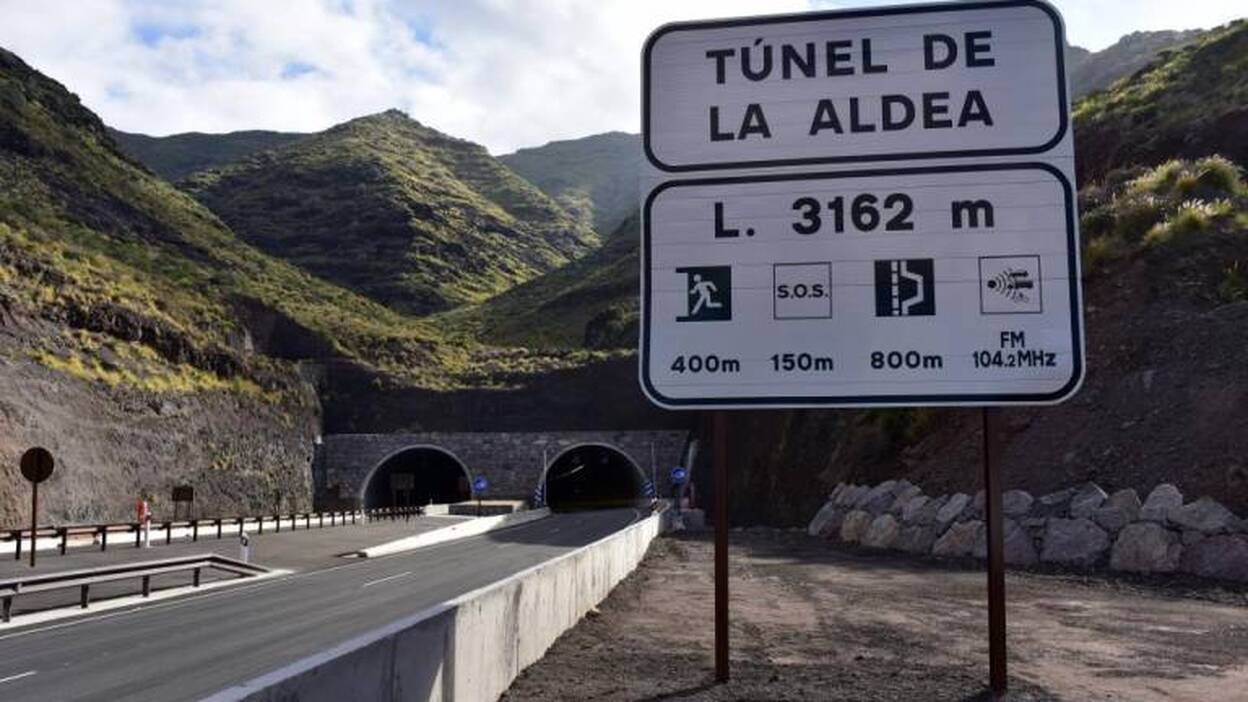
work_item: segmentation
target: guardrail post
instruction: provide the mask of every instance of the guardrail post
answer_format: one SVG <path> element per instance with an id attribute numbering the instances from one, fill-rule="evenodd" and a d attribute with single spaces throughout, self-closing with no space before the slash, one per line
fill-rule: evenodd
<path id="1" fill-rule="evenodd" d="M 89 584 L 84 584 L 80 586 L 80 607 L 84 609 L 88 608 L 89 598 Z"/>
<path id="2" fill-rule="evenodd" d="M 290 515 L 291 523 L 291 530 L 296 532 L 297 528 L 297 516 L 294 512 Z"/>
<path id="3" fill-rule="evenodd" d="M 193 568 L 193 587 L 200 587 L 201 572 L 201 568 Z"/>
<path id="4" fill-rule="evenodd" d="M 21 530 L 11 531 L 11 535 L 15 541 L 15 560 L 21 560 L 22 556 L 22 541 Z"/>
<path id="5" fill-rule="evenodd" d="M 142 596 L 146 598 L 150 597 L 151 591 L 151 575 L 146 575 L 142 577 Z"/>
<path id="6" fill-rule="evenodd" d="M 67 549 L 68 527 L 61 527 L 57 530 L 60 537 L 60 555 L 66 555 Z"/>
<path id="7" fill-rule="evenodd" d="M 305 529 L 310 529 L 310 513 L 305 513 Z"/>
<path id="8" fill-rule="evenodd" d="M 217 531 L 217 538 L 220 540 L 222 537 L 222 519 L 219 517 L 215 519 L 215 524 Z"/>
<path id="9" fill-rule="evenodd" d="M 323 512 L 318 512 L 318 528 L 324 528 L 324 516 Z"/>
<path id="10" fill-rule="evenodd" d="M 4 623 L 9 623 L 11 619 L 12 604 L 13 596 L 7 596 L 3 598 L 3 610 L 2 617 Z"/>
<path id="11" fill-rule="evenodd" d="M 135 523 L 131 526 L 133 527 L 135 534 L 135 548 L 141 548 L 142 542 L 142 528 L 141 524 Z"/>
<path id="12" fill-rule="evenodd" d="M 258 526 L 258 533 L 263 535 L 264 531 L 264 518 L 263 514 L 257 518 Z"/>
<path id="13" fill-rule="evenodd" d="M 172 522 L 166 521 L 164 525 L 166 533 L 166 545 L 171 544 L 171 536 Z"/>
<path id="14" fill-rule="evenodd" d="M 275 515 L 276 531 L 278 533 L 280 533 L 281 527 L 281 519 L 280 515 Z"/>
<path id="15" fill-rule="evenodd" d="M 107 545 L 107 540 L 108 530 L 107 525 L 103 525 L 100 527 L 101 543 L 101 551 L 106 551 Z"/>
<path id="16" fill-rule="evenodd" d="M 237 520 L 238 530 L 240 539 L 244 530 L 245 518 L 243 517 L 238 517 Z"/>

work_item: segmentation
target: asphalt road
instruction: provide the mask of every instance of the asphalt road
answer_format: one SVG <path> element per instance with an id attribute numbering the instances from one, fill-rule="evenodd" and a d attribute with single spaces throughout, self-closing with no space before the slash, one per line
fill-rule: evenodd
<path id="1" fill-rule="evenodd" d="M 174 600 L 16 630 L 0 635 L 0 698 L 8 702 L 31 700 L 194 700 L 250 679 L 388 623 L 486 585 L 605 536 L 639 519 L 639 511 L 627 509 L 559 515 L 509 529 L 382 558 L 350 561 L 340 566 L 217 590 Z"/>

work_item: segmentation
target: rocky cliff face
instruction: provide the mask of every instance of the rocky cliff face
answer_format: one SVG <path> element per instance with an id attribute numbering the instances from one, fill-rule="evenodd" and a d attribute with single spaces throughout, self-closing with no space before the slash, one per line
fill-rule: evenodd
<path id="1" fill-rule="evenodd" d="M 40 489 L 40 523 L 116 521 L 133 519 L 135 497 L 150 494 L 156 519 L 172 515 L 171 488 L 176 485 L 195 486 L 197 514 L 207 516 L 309 508 L 311 503 L 310 469 L 314 437 L 319 433 L 319 407 L 313 387 L 292 370 L 281 380 L 281 398 L 223 391 L 153 392 L 76 378 L 27 359 L 28 323 L 9 319 L 0 331 L 0 518 L 0 526 L 29 524 L 29 487 L 17 469 L 19 455 L 35 444 L 50 449 L 56 460 L 55 474 Z"/>

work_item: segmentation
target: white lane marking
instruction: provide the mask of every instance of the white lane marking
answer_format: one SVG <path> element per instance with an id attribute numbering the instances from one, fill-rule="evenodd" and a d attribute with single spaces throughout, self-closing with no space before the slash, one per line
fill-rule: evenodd
<path id="1" fill-rule="evenodd" d="M 34 675 L 38 672 L 35 669 L 22 673 L 2 678 L 0 678 L 0 684 L 6 683 Z"/>
<path id="2" fill-rule="evenodd" d="M 405 571 L 405 572 L 390 576 L 367 582 L 362 585 L 361 589 L 370 587 L 377 584 L 411 575 L 413 571 Z"/>

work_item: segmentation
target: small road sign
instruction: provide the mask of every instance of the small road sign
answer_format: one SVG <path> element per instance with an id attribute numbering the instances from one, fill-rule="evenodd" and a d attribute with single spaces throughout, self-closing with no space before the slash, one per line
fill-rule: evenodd
<path id="1" fill-rule="evenodd" d="M 45 481 L 52 475 L 55 463 L 53 457 L 49 451 L 41 447 L 33 447 L 24 452 L 20 460 L 20 469 L 23 476 L 32 483 L 39 483 Z"/>
<path id="2" fill-rule="evenodd" d="M 1084 373 L 1079 251 L 1061 19 L 1048 4 L 1034 0 L 938 4 L 673 24 L 657 29 L 643 49 L 646 163 L 643 168 L 641 385 L 652 401 L 667 408 L 1036 404 L 1059 402 L 1076 392 Z"/>
<path id="3" fill-rule="evenodd" d="M 680 466 L 671 468 L 670 478 L 672 483 L 675 484 L 680 485 L 686 482 L 687 478 L 687 472 L 685 468 Z"/>
<path id="4" fill-rule="evenodd" d="M 488 480 L 483 476 L 476 476 L 472 482 L 472 488 L 474 493 L 484 493 L 488 488 Z"/>

